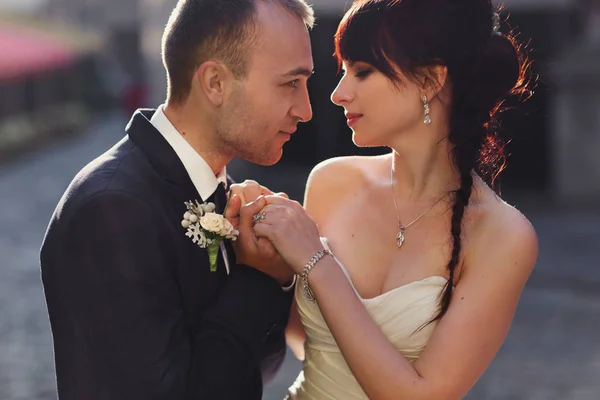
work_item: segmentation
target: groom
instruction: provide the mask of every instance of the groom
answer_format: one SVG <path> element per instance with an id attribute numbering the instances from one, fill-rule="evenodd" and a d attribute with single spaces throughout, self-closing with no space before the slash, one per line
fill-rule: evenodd
<path id="1" fill-rule="evenodd" d="M 312 116 L 306 84 L 313 68 L 308 29 L 313 23 L 312 9 L 302 0 L 179 0 L 163 36 L 163 57 L 168 79 L 167 103 L 156 110 L 137 110 L 126 129 L 127 135 L 114 147 L 84 168 L 74 179 L 54 212 L 41 251 L 41 270 L 54 341 L 58 391 L 61 400 L 240 399 L 261 399 L 263 384 L 277 372 L 285 353 L 284 331 L 292 298 L 293 272 L 275 263 L 256 241 L 245 244 L 244 261 L 252 267 L 237 264 L 229 244 L 221 246 L 217 271 L 210 272 L 207 252 L 192 242 L 181 225 L 186 201 L 213 202 L 221 214 L 226 203 L 225 192 L 230 183 L 224 167 L 236 156 L 265 166 L 276 163 L 299 122 L 309 121 Z M 241 234 L 241 241 L 254 236 Z"/>

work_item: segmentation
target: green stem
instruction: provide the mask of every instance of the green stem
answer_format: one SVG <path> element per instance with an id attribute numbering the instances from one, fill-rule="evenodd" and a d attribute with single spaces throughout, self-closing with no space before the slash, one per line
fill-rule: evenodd
<path id="1" fill-rule="evenodd" d="M 219 246 L 220 242 L 215 240 L 212 244 L 208 246 L 207 251 L 209 256 L 210 270 L 211 272 L 215 272 L 217 269 L 217 262 L 219 250 Z"/>

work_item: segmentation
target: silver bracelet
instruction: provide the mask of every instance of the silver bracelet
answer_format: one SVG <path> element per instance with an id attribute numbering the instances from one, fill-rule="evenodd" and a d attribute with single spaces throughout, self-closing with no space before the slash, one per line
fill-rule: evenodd
<path id="1" fill-rule="evenodd" d="M 307 263 L 303 269 L 301 276 L 303 290 L 305 295 L 310 302 L 316 303 L 316 299 L 308 283 L 308 274 L 320 259 L 327 254 L 334 256 L 328 249 L 323 249 L 314 254 Z"/>

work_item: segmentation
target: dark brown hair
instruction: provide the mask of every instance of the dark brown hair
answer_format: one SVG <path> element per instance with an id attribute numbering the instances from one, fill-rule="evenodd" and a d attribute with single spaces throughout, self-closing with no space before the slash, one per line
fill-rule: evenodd
<path id="1" fill-rule="evenodd" d="M 448 68 L 448 80 L 452 86 L 452 98 L 449 111 L 450 123 L 449 139 L 453 146 L 452 154 L 455 167 L 460 173 L 460 188 L 455 191 L 451 229 L 453 247 L 448 267 L 450 280 L 441 294 L 440 312 L 434 320 L 440 319 L 447 311 L 451 299 L 455 269 L 459 263 L 463 214 L 470 200 L 473 184 L 471 172 L 475 170 L 491 187 L 505 165 L 504 143 L 497 133 L 498 113 L 508 95 L 529 96 L 528 84 L 529 62 L 511 31 L 500 35 L 493 32 L 494 11 L 490 0 L 356 0 L 346 14 L 335 35 L 335 54 L 340 64 L 344 61 L 369 63 L 395 83 L 400 83 L 400 78 L 393 67 L 400 69 L 407 77 L 421 80 L 427 78 L 428 68 L 441 65 Z"/>
<path id="2" fill-rule="evenodd" d="M 302 20 L 309 28 L 313 26 L 314 16 L 312 8 L 306 4 L 305 0 L 179 0 L 170 17 L 164 32 L 162 42 L 162 51 L 163 63 L 167 72 L 169 102 L 180 103 L 186 100 L 190 92 L 192 77 L 201 64 L 211 59 L 222 61 L 230 68 L 237 78 L 246 76 L 249 55 L 257 39 L 256 14 L 258 1 L 266 1 L 282 7 Z"/>

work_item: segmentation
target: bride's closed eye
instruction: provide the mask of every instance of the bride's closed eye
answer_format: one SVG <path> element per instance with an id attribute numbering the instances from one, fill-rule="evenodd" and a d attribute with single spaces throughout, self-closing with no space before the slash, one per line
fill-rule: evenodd
<path id="1" fill-rule="evenodd" d="M 372 69 L 370 68 L 367 68 L 359 70 L 355 73 L 356 78 L 363 79 L 370 75 L 372 73 Z"/>
<path id="2" fill-rule="evenodd" d="M 347 65 L 345 64 L 342 69 L 343 75 L 344 76 L 351 74 L 355 77 L 362 80 L 369 76 L 374 70 L 372 66 L 364 62 L 358 62 L 352 63 Z"/>

